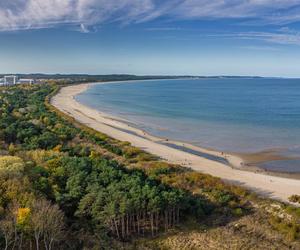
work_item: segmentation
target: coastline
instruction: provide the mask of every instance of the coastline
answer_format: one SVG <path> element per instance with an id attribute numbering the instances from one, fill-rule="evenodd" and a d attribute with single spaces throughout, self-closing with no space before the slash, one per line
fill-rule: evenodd
<path id="1" fill-rule="evenodd" d="M 71 116 L 81 123 L 121 141 L 128 141 L 134 146 L 138 147 L 169 162 L 191 168 L 191 169 L 218 177 L 226 181 L 244 186 L 261 194 L 273 198 L 288 202 L 288 197 L 294 194 L 298 194 L 300 189 L 300 180 L 285 178 L 291 176 L 279 173 L 280 176 L 271 175 L 266 171 L 247 165 L 243 158 L 238 155 L 197 147 L 188 143 L 174 141 L 153 136 L 139 129 L 132 127 L 123 119 L 106 114 L 88 107 L 76 101 L 74 97 L 88 88 L 92 84 L 82 84 L 63 87 L 51 100 L 51 104 L 63 112 Z M 96 84 L 108 84 L 105 82 Z"/>

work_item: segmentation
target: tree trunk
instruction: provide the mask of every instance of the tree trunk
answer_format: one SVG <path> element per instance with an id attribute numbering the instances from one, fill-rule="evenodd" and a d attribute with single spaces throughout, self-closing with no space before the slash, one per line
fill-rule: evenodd
<path id="1" fill-rule="evenodd" d="M 138 232 L 136 230 L 136 224 L 135 215 L 134 213 L 132 217 L 133 229 L 134 233 Z"/>
<path id="2" fill-rule="evenodd" d="M 173 215 L 172 211 L 173 213 L 172 207 L 169 211 L 169 215 L 170 227 L 173 227 L 174 224 L 173 219 Z"/>
<path id="3" fill-rule="evenodd" d="M 138 236 L 140 233 L 140 226 L 139 215 L 139 211 L 137 214 L 137 224 L 138 232 Z"/>
<path id="4" fill-rule="evenodd" d="M 145 220 L 144 213 L 141 214 L 142 220 L 142 234 L 144 237 L 145 233 Z"/>
<path id="5" fill-rule="evenodd" d="M 118 228 L 117 223 L 115 219 L 113 219 L 116 231 L 117 235 L 118 240 L 120 238 Z"/>
<path id="6" fill-rule="evenodd" d="M 156 233 L 158 233 L 159 226 L 158 222 L 159 224 L 159 219 L 160 213 L 158 212 L 156 212 Z"/>
<path id="7" fill-rule="evenodd" d="M 175 224 L 178 224 L 176 223 L 176 219 L 175 206 L 173 209 L 173 223 L 175 227 Z"/>
<path id="8" fill-rule="evenodd" d="M 9 249 L 8 248 L 8 239 L 6 235 L 5 237 L 5 250 Z"/>
<path id="9" fill-rule="evenodd" d="M 13 247 L 12 245 L 12 249 L 16 249 L 15 248 L 17 241 L 18 237 L 17 234 L 17 230 L 15 226 L 14 231 L 14 238 L 15 236 Z"/>
<path id="10" fill-rule="evenodd" d="M 111 231 L 114 236 L 115 234 L 115 230 L 114 225 L 112 219 L 110 219 L 109 222 L 110 231 Z"/>
<path id="11" fill-rule="evenodd" d="M 51 250 L 53 241 L 53 239 L 52 237 L 49 243 L 48 250 Z"/>
<path id="12" fill-rule="evenodd" d="M 123 240 L 125 237 L 125 229 L 124 216 L 122 216 L 121 221 L 122 235 Z"/>
<path id="13" fill-rule="evenodd" d="M 44 241 L 43 239 L 44 243 L 45 249 L 48 250 L 48 247 L 47 242 L 44 236 Z"/>
<path id="14" fill-rule="evenodd" d="M 154 235 L 154 224 L 153 217 L 153 213 L 150 214 L 151 230 L 152 236 L 153 238 Z"/>
<path id="15" fill-rule="evenodd" d="M 165 210 L 165 231 L 169 230 L 168 229 L 168 210 Z"/>
<path id="16" fill-rule="evenodd" d="M 143 211 L 143 237 L 145 235 L 146 231 L 146 215 Z"/>
<path id="17" fill-rule="evenodd" d="M 21 233 L 21 235 L 19 245 L 19 249 L 22 250 L 23 238 L 23 233 Z"/>
<path id="18" fill-rule="evenodd" d="M 128 237 L 129 233 L 129 217 L 127 213 L 126 215 L 126 234 Z"/>
<path id="19" fill-rule="evenodd" d="M 35 235 L 36 246 L 36 250 L 39 250 L 39 236 Z"/>

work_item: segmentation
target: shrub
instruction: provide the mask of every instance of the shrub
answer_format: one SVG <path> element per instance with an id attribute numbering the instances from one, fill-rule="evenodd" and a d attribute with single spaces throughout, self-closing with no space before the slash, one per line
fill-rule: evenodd
<path id="1" fill-rule="evenodd" d="M 140 153 L 137 157 L 137 161 L 152 161 L 157 160 L 157 157 L 147 153 Z"/>
<path id="2" fill-rule="evenodd" d="M 233 210 L 233 214 L 237 216 L 242 216 L 243 214 L 243 210 L 241 208 L 237 208 Z"/>
<path id="3" fill-rule="evenodd" d="M 127 158 L 132 158 L 137 156 L 141 153 L 143 152 L 138 148 L 132 147 L 127 147 L 124 151 L 124 156 Z"/>
<path id="4" fill-rule="evenodd" d="M 300 195 L 293 195 L 288 198 L 290 202 L 297 203 L 299 203 L 300 205 Z"/>

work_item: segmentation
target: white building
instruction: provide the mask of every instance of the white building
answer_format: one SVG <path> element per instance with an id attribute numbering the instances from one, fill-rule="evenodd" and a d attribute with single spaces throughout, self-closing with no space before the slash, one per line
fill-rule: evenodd
<path id="1" fill-rule="evenodd" d="M 35 82 L 35 80 L 33 79 L 19 79 L 18 76 L 14 75 L 6 75 L 8 76 L 4 76 L 4 78 L 1 78 L 0 81 L 0 86 L 10 86 L 18 84 L 34 84 Z"/>
<path id="2" fill-rule="evenodd" d="M 17 83 L 18 84 L 31 84 L 35 83 L 34 79 L 19 79 Z"/>
<path id="3" fill-rule="evenodd" d="M 18 77 L 14 75 L 10 75 L 8 76 L 4 76 L 4 85 L 16 85 L 18 80 Z"/>

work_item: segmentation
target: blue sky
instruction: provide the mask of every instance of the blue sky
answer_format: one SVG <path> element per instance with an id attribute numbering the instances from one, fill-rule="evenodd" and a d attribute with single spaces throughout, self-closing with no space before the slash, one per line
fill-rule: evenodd
<path id="1" fill-rule="evenodd" d="M 119 73 L 144 74 L 239 75 L 248 75 L 300 77 L 300 0 L 159 0 L 4 0 L 0 0 L 0 73 L 31 73 L 35 72 L 52 73 L 78 73 L 101 74 Z"/>

